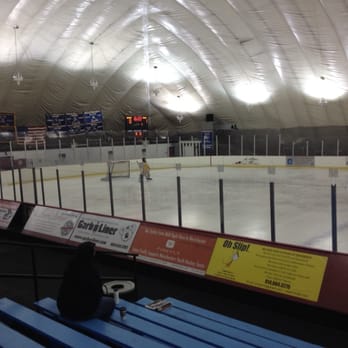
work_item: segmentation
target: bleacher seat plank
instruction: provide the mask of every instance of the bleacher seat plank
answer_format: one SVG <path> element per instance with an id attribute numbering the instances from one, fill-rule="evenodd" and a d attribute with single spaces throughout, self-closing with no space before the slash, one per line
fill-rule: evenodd
<path id="1" fill-rule="evenodd" d="M 53 320 L 7 298 L 0 298 L 0 315 L 2 318 L 11 320 L 28 328 L 53 342 L 64 345 L 77 348 L 84 348 L 88 347 L 99 348 L 109 347 L 102 343 Z"/>
<path id="2" fill-rule="evenodd" d="M 217 322 L 195 314 L 190 313 L 186 311 L 181 310 L 174 307 L 167 308 L 163 313 L 169 316 L 189 323 L 202 328 L 233 339 L 237 338 L 241 339 L 249 344 L 252 344 L 258 347 L 263 348 L 269 348 L 271 344 L 273 348 L 287 348 L 292 347 L 287 344 L 282 343 L 259 336 L 252 333 Z M 143 298 L 136 303 L 144 306 L 154 301 L 148 298 L 147 298 Z"/>
<path id="3" fill-rule="evenodd" d="M 215 347 L 214 345 L 208 344 L 202 341 L 188 336 L 181 333 L 162 326 L 156 324 L 147 320 L 136 316 L 129 313 L 126 314 L 126 320 L 120 318 L 119 310 L 116 309 L 113 313 L 110 319 L 115 322 L 129 329 L 142 334 L 146 336 L 152 337 L 168 343 L 176 347 L 188 348 L 202 348 Z"/>
<path id="4" fill-rule="evenodd" d="M 3 348 L 24 347 L 22 348 L 42 348 L 45 347 L 36 342 L 19 332 L 11 328 L 4 324 L 5 323 L 0 322 L 0 347 Z"/>
<path id="5" fill-rule="evenodd" d="M 231 327 L 240 329 L 274 341 L 281 343 L 286 344 L 291 347 L 312 348 L 318 348 L 319 346 L 287 335 L 281 334 L 271 330 L 267 329 L 235 319 L 203 308 L 168 296 L 165 300 L 169 301 L 172 305 L 173 308 L 179 309 L 187 312 L 193 314 L 209 319 L 215 322 L 224 324 Z"/>
<path id="6" fill-rule="evenodd" d="M 256 345 L 245 342 L 237 337 L 233 339 L 199 327 L 175 318 L 172 318 L 161 313 L 146 308 L 140 305 L 121 299 L 116 308 L 126 307 L 128 313 L 154 323 L 160 326 L 168 328 L 204 342 L 217 347 L 239 347 L 244 348 L 257 347 Z"/>
<path id="7" fill-rule="evenodd" d="M 45 298 L 34 303 L 35 306 L 44 313 L 62 321 L 72 327 L 82 330 L 92 336 L 106 342 L 123 347 L 136 348 L 140 347 L 143 348 L 163 348 L 172 346 L 160 341 L 140 335 L 125 328 L 111 324 L 105 321 L 98 319 L 93 319 L 82 321 L 72 321 L 61 317 L 55 300 L 51 298 Z"/>

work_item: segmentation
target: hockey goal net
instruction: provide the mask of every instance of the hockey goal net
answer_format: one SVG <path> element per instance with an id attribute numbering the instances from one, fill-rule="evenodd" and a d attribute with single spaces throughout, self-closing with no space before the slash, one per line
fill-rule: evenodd
<path id="1" fill-rule="evenodd" d="M 109 178 L 109 174 L 112 178 L 126 177 L 130 177 L 130 161 L 128 160 L 119 160 L 115 161 L 113 160 L 107 162 L 107 174 L 105 179 L 107 180 Z"/>

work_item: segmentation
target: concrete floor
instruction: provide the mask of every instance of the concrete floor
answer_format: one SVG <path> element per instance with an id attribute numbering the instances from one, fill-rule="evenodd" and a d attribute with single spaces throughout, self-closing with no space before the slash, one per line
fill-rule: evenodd
<path id="1" fill-rule="evenodd" d="M 182 226 L 213 232 L 220 232 L 219 179 L 222 179 L 224 194 L 224 219 L 225 233 L 235 235 L 267 240 L 271 240 L 270 227 L 270 205 L 269 182 L 275 182 L 275 204 L 276 240 L 280 242 L 327 250 L 332 250 L 331 205 L 331 185 L 335 183 L 337 192 L 337 213 L 338 251 L 348 253 L 348 171 L 342 170 L 336 178 L 330 177 L 328 169 L 306 168 L 277 168 L 274 174 L 270 174 L 266 168 L 225 167 L 223 172 L 219 172 L 217 167 L 206 167 L 202 168 L 182 168 L 179 173 L 174 169 L 151 170 L 153 180 L 144 182 L 146 220 L 178 226 L 177 179 L 178 174 L 181 180 Z M 114 216 L 143 220 L 139 176 L 138 172 L 132 172 L 130 178 L 117 178 L 112 180 L 114 209 Z M 86 175 L 85 179 L 87 211 L 109 215 L 111 214 L 109 186 L 108 181 L 104 181 L 101 176 Z M 79 176 L 60 180 L 62 208 L 83 210 L 82 180 Z M 46 205 L 59 206 L 57 182 L 54 180 L 44 182 L 45 200 Z M 24 183 L 23 188 L 24 202 L 34 202 L 33 183 Z M 4 198 L 13 199 L 13 187 L 3 187 Z M 38 203 L 42 205 L 42 195 L 40 185 L 38 182 Z"/>

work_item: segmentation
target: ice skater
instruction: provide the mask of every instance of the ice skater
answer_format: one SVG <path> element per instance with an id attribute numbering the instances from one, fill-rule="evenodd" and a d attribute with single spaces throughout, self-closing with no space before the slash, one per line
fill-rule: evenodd
<path id="1" fill-rule="evenodd" d="M 147 162 L 145 157 L 143 157 L 141 162 L 138 162 L 138 165 L 140 170 L 140 174 L 144 176 L 147 180 L 152 180 L 150 173 L 150 167 L 148 163 Z"/>

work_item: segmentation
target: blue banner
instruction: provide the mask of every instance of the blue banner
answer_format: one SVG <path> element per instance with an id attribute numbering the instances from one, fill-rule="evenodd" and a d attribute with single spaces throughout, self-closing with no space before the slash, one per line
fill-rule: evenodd
<path id="1" fill-rule="evenodd" d="M 209 150 L 213 149 L 213 131 L 202 131 L 201 134 L 201 138 L 202 148 L 205 149 L 209 149 Z"/>
<path id="2" fill-rule="evenodd" d="M 13 113 L 1 112 L 0 115 L 0 142 L 3 142 L 14 141 L 16 137 L 15 120 L 15 114 Z"/>
<path id="3" fill-rule="evenodd" d="M 14 113 L 0 113 L 0 127 L 14 127 L 15 125 L 15 120 Z"/>
<path id="4" fill-rule="evenodd" d="M 90 112 L 79 113 L 81 114 L 75 113 L 53 114 L 46 114 L 46 124 L 49 137 L 50 136 L 65 136 L 79 134 L 85 134 L 85 133 L 101 131 L 103 130 L 103 116 L 101 111 L 88 111 Z"/>

